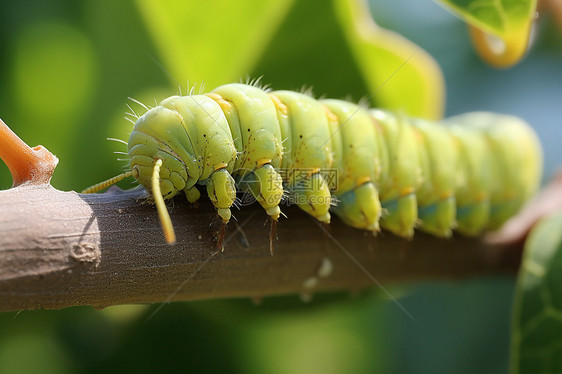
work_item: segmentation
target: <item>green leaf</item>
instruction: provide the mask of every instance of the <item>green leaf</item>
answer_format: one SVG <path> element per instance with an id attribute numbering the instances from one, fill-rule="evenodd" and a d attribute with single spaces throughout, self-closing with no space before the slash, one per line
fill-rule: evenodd
<path id="1" fill-rule="evenodd" d="M 511 356 L 511 373 L 553 373 L 562 371 L 562 214 L 557 214 L 541 221 L 532 231 L 526 243 L 521 267 L 517 282 L 513 313 Z"/>
<path id="2" fill-rule="evenodd" d="M 274 88 L 298 88 L 304 84 L 314 86 L 318 94 L 339 97 L 350 94 L 360 97 L 370 93 L 377 106 L 402 111 L 409 115 L 434 119 L 442 118 L 444 99 L 444 86 L 441 71 L 433 59 L 422 49 L 395 33 L 375 27 L 364 26 L 372 21 L 367 8 L 362 8 L 357 0 L 334 0 L 330 3 L 323 0 L 275 1 L 254 0 L 242 2 L 219 0 L 211 2 L 158 2 L 154 0 L 137 0 L 137 4 L 166 68 L 180 85 L 184 86 L 188 79 L 191 83 L 204 81 L 209 88 L 237 80 L 247 75 L 254 77 L 264 75 L 264 83 L 272 83 Z"/>
<path id="3" fill-rule="evenodd" d="M 385 108 L 404 111 L 408 115 L 430 119 L 439 119 L 443 116 L 444 94 L 444 81 L 440 67 L 430 55 L 418 46 L 396 33 L 383 29 L 376 24 L 370 16 L 368 10 L 359 0 L 334 0 L 339 19 L 348 42 L 353 52 L 359 68 L 378 104 Z"/>
<path id="4" fill-rule="evenodd" d="M 183 88 L 188 81 L 192 84 L 204 81 L 208 87 L 214 87 L 218 85 L 235 81 L 246 75 L 259 57 L 276 29 L 292 5 L 293 1 L 268 1 L 258 0 L 236 1 L 225 0 L 203 1 L 178 1 L 136 0 L 137 5 L 157 48 L 160 52 L 163 66 Z"/>
<path id="5" fill-rule="evenodd" d="M 500 1 L 496 0 L 438 0 L 443 4 L 449 6 L 453 12 L 470 24 L 491 33 L 501 36 L 506 34 L 517 28 L 525 26 L 533 17 L 536 7 L 536 0 L 504 0 Z"/>
<path id="6" fill-rule="evenodd" d="M 537 0 L 439 0 L 443 5 L 465 21 L 469 25 L 474 46 L 482 58 L 490 64 L 499 67 L 508 67 L 518 62 L 524 55 L 527 49 L 531 27 L 535 17 Z"/>
<path id="7" fill-rule="evenodd" d="M 4 85 L 10 82 L 13 104 L 21 114 L 20 121 L 21 130 L 17 134 L 33 146 L 36 138 L 45 143 L 49 138 L 48 149 L 62 160 L 69 160 L 74 156 L 66 144 L 72 144 L 75 136 L 81 132 L 76 124 L 91 100 L 99 77 L 95 51 L 92 41 L 85 33 L 68 23 L 51 21 L 44 21 L 23 29 L 19 32 L 14 32 L 11 39 L 14 44 L 13 55 L 13 70 Z M 67 185 L 74 177 L 70 172 L 70 162 L 61 162 L 53 178 L 53 185 Z M 43 124 L 35 129 L 28 125 L 39 121 Z"/>

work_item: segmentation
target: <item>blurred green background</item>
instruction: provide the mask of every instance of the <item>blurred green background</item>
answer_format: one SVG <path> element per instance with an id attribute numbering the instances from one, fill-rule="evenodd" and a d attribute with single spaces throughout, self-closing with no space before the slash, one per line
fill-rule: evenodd
<path id="1" fill-rule="evenodd" d="M 43 144 L 61 159 L 51 183 L 61 190 L 78 190 L 118 173 L 124 166 L 112 152 L 125 150 L 122 145 L 104 140 L 108 137 L 126 139 L 132 125 L 123 119 L 129 95 L 148 104 L 178 92 L 178 83 L 185 92 L 187 76 L 192 83 L 206 81 L 208 90 L 219 84 L 262 75 L 275 89 L 300 89 L 301 85 L 313 86 L 315 94 L 357 100 L 369 93 L 338 27 L 329 1 L 299 1 L 255 2 L 256 11 L 238 14 L 235 1 L 218 13 L 208 2 L 191 2 L 188 14 L 181 2 L 171 2 L 173 13 L 158 12 L 151 1 L 114 1 L 26 0 L 1 4 L 0 18 L 0 117 L 29 145 Z M 424 282 L 390 289 L 417 321 L 412 321 L 375 289 L 358 295 L 317 295 L 311 303 L 302 303 L 297 296 L 268 298 L 257 307 L 249 300 L 191 302 L 166 305 L 149 318 L 157 306 L 121 306 L 99 311 L 89 308 L 0 314 L 0 373 L 146 372 L 311 373 L 507 373 L 510 313 L 514 279 L 496 277 L 453 282 Z M 372 0 L 370 6 L 375 20 L 385 28 L 397 31 L 430 53 L 443 68 L 447 91 L 446 116 L 480 109 L 519 115 L 535 127 L 544 146 L 547 178 L 560 163 L 559 141 L 562 137 L 562 36 L 548 15 L 541 17 L 532 51 L 518 66 L 501 72 L 484 65 L 472 50 L 464 24 L 430 0 Z M 6 167 L 0 163 L 0 189 L 9 188 L 12 182 Z M 251 33 L 250 29 L 263 30 L 238 44 L 239 35 Z M 373 98 L 384 96 L 384 87 Z"/>

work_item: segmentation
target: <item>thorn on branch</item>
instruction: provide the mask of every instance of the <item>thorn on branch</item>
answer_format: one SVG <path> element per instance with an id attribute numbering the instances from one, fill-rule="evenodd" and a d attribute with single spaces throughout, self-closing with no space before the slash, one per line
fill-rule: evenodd
<path id="1" fill-rule="evenodd" d="M 32 184 L 36 185 L 49 183 L 55 168 L 58 163 L 58 158 L 41 145 L 31 148 L 23 141 L 0 119 L 0 157 L 8 167 L 12 176 L 13 181 L 12 188 L 24 184 Z"/>

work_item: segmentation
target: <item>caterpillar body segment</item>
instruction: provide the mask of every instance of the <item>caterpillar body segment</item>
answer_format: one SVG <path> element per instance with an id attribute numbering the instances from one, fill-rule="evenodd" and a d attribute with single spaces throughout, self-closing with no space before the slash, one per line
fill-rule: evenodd
<path id="1" fill-rule="evenodd" d="M 458 165 L 458 154 L 453 139 L 446 128 L 423 120 L 410 120 L 414 130 L 419 132 L 418 141 L 420 153 L 421 167 L 424 172 L 424 176 L 421 184 L 416 192 L 418 203 L 418 214 L 421 221 L 420 228 L 425 231 L 441 237 L 450 237 L 456 224 L 456 203 L 455 194 L 456 183 L 455 176 Z"/>
<path id="2" fill-rule="evenodd" d="M 457 208 L 456 218 L 457 222 L 457 230 L 463 234 L 471 236 L 478 234 L 489 225 L 491 206 L 491 196 L 493 181 L 493 173 L 491 164 L 493 156 L 485 136 L 475 128 L 461 123 L 463 117 L 451 118 L 448 128 L 455 141 L 458 154 L 458 169 L 456 175 L 456 185 L 455 196 Z"/>
<path id="3" fill-rule="evenodd" d="M 414 235 L 414 228 L 418 222 L 418 209 L 416 193 L 423 181 L 423 172 L 420 157 L 420 146 L 419 133 L 414 130 L 406 116 L 400 114 L 396 115 L 382 110 L 371 109 L 370 114 L 374 120 L 375 126 L 380 127 L 381 138 L 386 147 L 386 155 L 382 163 L 382 177 L 379 185 L 381 204 L 385 213 L 381 219 L 381 227 L 399 236 L 410 238 Z"/>
<path id="4" fill-rule="evenodd" d="M 279 206 L 283 195 L 282 178 L 276 170 L 281 166 L 282 152 L 282 140 L 280 127 L 277 120 L 277 111 L 273 102 L 266 92 L 254 86 L 238 84 L 220 86 L 208 96 L 220 103 L 232 132 L 237 139 L 236 148 L 238 156 L 235 162 L 235 170 L 234 175 L 238 177 L 245 190 L 251 193 L 273 220 L 277 220 L 281 213 Z M 213 147 L 211 143 L 207 150 L 212 152 Z M 232 192 L 236 193 L 235 187 Z"/>
<path id="5" fill-rule="evenodd" d="M 349 225 L 375 233 L 382 228 L 402 237 L 412 238 L 415 228 L 447 238 L 455 228 L 466 235 L 477 235 L 484 229 L 497 227 L 513 214 L 538 187 L 542 165 L 540 144 L 529 126 L 517 118 L 491 113 L 471 113 L 451 118 L 444 123 L 432 123 L 381 110 L 369 109 L 341 100 L 316 100 L 307 95 L 289 91 L 267 92 L 251 85 L 227 84 L 205 95 L 173 96 L 148 111 L 137 120 L 128 143 L 131 174 L 150 191 L 168 200 L 182 190 L 190 202 L 195 202 L 200 195 L 196 185 L 203 185 L 223 222 L 229 222 L 237 190 L 247 192 L 259 202 L 274 223 L 282 213 L 279 206 L 285 197 L 321 222 L 329 223 L 333 212 Z M 162 199 L 156 199 L 167 240 L 172 237 L 162 215 L 167 213 Z M 272 223 L 272 238 L 276 228 Z M 161 190 L 152 187 L 156 182 Z"/>
<path id="6" fill-rule="evenodd" d="M 488 222 L 486 227 L 492 229 L 499 228 L 506 220 L 517 212 L 527 199 L 535 193 L 539 186 L 542 173 L 542 153 L 539 140 L 530 127 L 521 119 L 513 116 L 492 114 L 484 112 L 475 112 L 449 118 L 445 123 L 455 128 L 462 127 L 467 129 L 473 129 L 484 137 L 487 150 L 486 159 L 482 159 L 489 169 L 483 174 L 490 179 L 486 183 L 488 188 L 490 209 Z"/>
<path id="7" fill-rule="evenodd" d="M 337 137 L 341 138 L 341 153 L 335 155 L 335 163 L 338 173 L 338 185 L 334 193 L 339 202 L 334 208 L 334 212 L 345 222 L 352 226 L 372 231 L 379 231 L 379 220 L 382 212 L 377 187 L 381 177 L 381 158 L 386 152 L 371 118 L 367 111 L 351 103 L 334 100 L 320 100 L 337 118 L 339 123 L 337 131 L 331 134 L 331 138 Z"/>
<path id="8" fill-rule="evenodd" d="M 285 118 L 281 130 L 283 138 L 288 140 L 284 143 L 284 149 L 282 165 L 285 172 L 285 183 L 287 191 L 293 195 L 296 205 L 320 221 L 326 223 L 330 223 L 331 217 L 329 212 L 331 201 L 331 190 L 320 171 L 333 168 L 334 161 L 334 152 L 331 139 L 331 130 L 325 106 L 318 101 L 306 95 L 290 91 L 277 91 L 270 94 L 277 103 L 277 108 L 284 112 L 279 114 Z M 280 101 L 285 107 L 278 106 Z"/>

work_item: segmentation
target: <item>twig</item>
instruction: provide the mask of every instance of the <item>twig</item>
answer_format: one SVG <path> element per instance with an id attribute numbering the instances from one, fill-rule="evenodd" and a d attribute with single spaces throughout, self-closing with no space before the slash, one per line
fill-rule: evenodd
<path id="1" fill-rule="evenodd" d="M 143 189 L 124 191 L 114 188 L 104 194 L 88 195 L 59 191 L 49 186 L 21 186 L 0 192 L 0 311 L 45 308 L 60 308 L 78 305 L 106 306 L 127 303 L 139 303 L 233 297 L 259 297 L 278 294 L 303 293 L 331 290 L 353 290 L 372 286 L 372 282 L 322 231 L 308 216 L 297 208 L 283 208 L 289 218 L 279 221 L 274 257 L 270 255 L 269 238 L 266 215 L 257 204 L 243 208 L 236 216 L 249 241 L 250 247 L 238 239 L 239 232 L 230 225 L 224 252 L 210 258 L 215 251 L 213 239 L 220 223 L 211 204 L 204 202 L 196 208 L 177 197 L 171 216 L 177 235 L 177 245 L 171 246 L 165 243 L 155 209 L 150 205 L 142 203 Z M 520 261 L 520 249 L 486 245 L 481 240 L 456 237 L 447 241 L 418 233 L 411 242 L 383 232 L 375 238 L 368 233 L 350 228 L 335 219 L 327 230 L 380 282 L 386 285 L 390 282 L 430 278 L 456 279 L 484 274 L 515 273 Z M 333 269 L 328 275 L 318 276 L 319 266 L 328 260 Z"/>
<path id="2" fill-rule="evenodd" d="M 455 278 L 488 273 L 515 273 L 520 261 L 521 248 L 492 246 L 479 239 L 456 238 L 444 240 L 418 234 L 412 242 L 382 232 L 376 239 L 370 233 L 353 229 L 338 222 L 326 227 L 316 225 L 309 216 L 296 208 L 283 208 L 289 219 L 283 220 L 278 225 L 275 255 L 271 256 L 270 238 L 276 236 L 263 225 L 268 220 L 264 211 L 257 205 L 245 207 L 235 217 L 240 222 L 238 230 L 231 228 L 224 241 L 226 249 L 223 253 L 216 251 L 213 240 L 218 230 L 211 222 L 221 223 L 209 201 L 196 208 L 177 198 L 171 216 L 177 237 L 176 245 L 171 246 L 165 243 L 155 209 L 150 205 L 141 203 L 146 194 L 143 189 L 124 191 L 114 187 L 104 194 L 89 195 L 58 191 L 48 184 L 58 159 L 43 147 L 29 148 L 0 120 L 0 155 L 9 167 L 17 187 L 0 192 L 0 311 L 92 305 L 99 307 L 128 303 L 143 303 L 230 297 L 261 297 L 274 294 L 301 293 L 305 295 L 324 290 L 354 290 L 375 284 L 389 294 L 383 283 L 423 278 Z"/>

